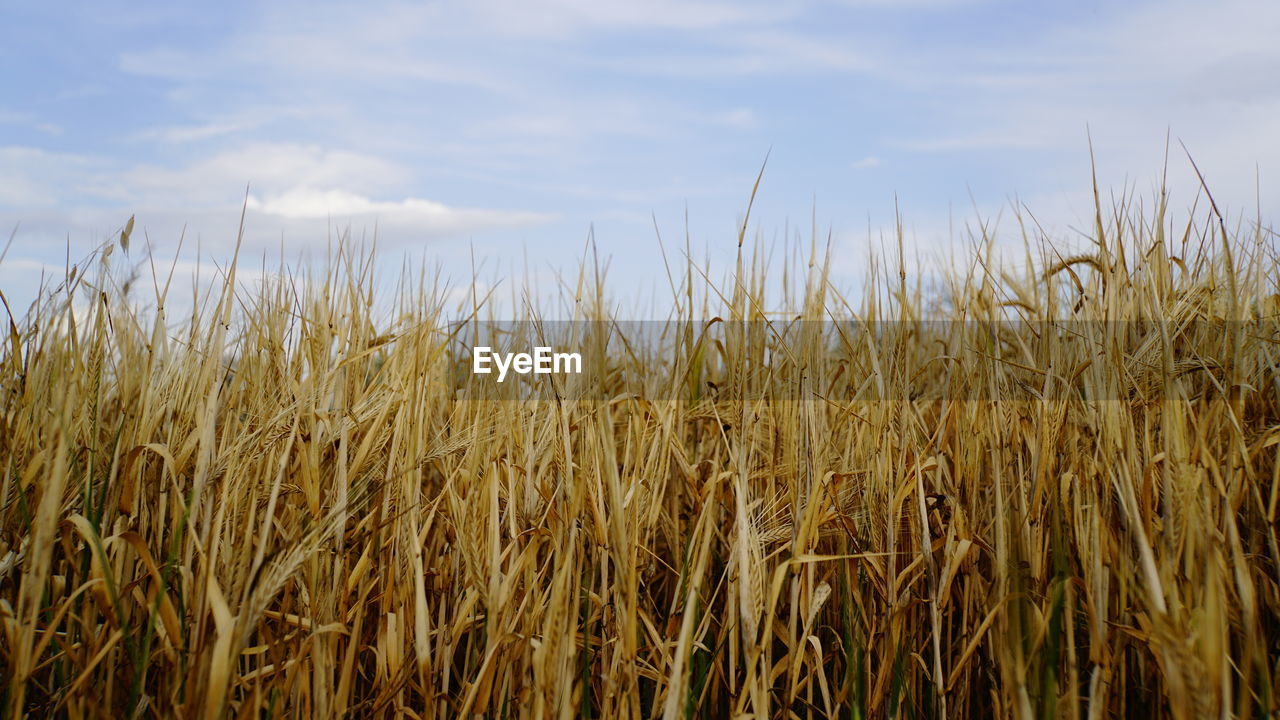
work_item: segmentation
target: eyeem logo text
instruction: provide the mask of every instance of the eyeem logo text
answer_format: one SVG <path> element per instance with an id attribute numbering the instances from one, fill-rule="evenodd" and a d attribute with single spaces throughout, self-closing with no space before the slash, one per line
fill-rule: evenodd
<path id="1" fill-rule="evenodd" d="M 582 373 L 582 361 L 580 353 L 568 353 L 554 352 L 551 347 L 539 346 L 534 348 L 532 353 L 507 353 L 493 352 L 492 348 L 485 346 L 473 347 L 472 360 L 472 374 L 489 374 L 497 370 L 497 382 L 503 382 L 510 370 L 522 375 L 531 373 L 538 374 L 565 373 L 578 374 Z"/>

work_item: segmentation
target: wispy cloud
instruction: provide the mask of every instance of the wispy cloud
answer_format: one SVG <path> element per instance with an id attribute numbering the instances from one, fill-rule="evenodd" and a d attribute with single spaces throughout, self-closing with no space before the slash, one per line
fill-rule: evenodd
<path id="1" fill-rule="evenodd" d="M 264 111 L 251 110 L 237 113 L 229 116 L 214 118 L 201 123 L 158 126 L 142 129 L 133 135 L 133 139 L 142 142 L 156 142 L 166 144 L 178 144 L 195 143 L 232 136 L 241 135 L 261 127 L 270 121 L 291 117 L 297 118 L 301 113 L 297 111 L 274 110 Z"/>
<path id="2" fill-rule="evenodd" d="M 75 153 L 55 152 L 35 147 L 12 146 L 0 148 L 0 166 L 6 169 L 0 176 L 0 207 L 8 206 L 15 209 L 26 208 L 43 208 L 63 204 L 70 196 L 74 198 L 85 193 L 92 194 L 94 183 L 90 178 L 102 169 L 102 163 L 90 157 Z"/>
<path id="3" fill-rule="evenodd" d="M 754 110 L 744 107 L 739 107 L 728 110 L 712 113 L 708 119 L 714 124 L 732 128 L 745 129 L 753 129 L 758 127 L 760 123 L 758 115 Z"/>
<path id="4" fill-rule="evenodd" d="M 481 0 L 467 5 L 467 11 L 474 22 L 489 29 L 521 35 L 535 34 L 552 36 L 612 29 L 633 32 L 638 29 L 659 30 L 703 31 L 773 23 L 793 14 L 793 10 L 779 4 L 748 0 L 733 2 L 659 0 L 639 4 L 625 0 L 555 0 L 535 5 L 514 0 Z"/>
<path id="5" fill-rule="evenodd" d="M 55 123 L 42 121 L 28 113 L 10 111 L 0 108 L 0 126 L 5 125 L 23 127 L 36 130 L 47 135 L 55 136 L 63 134 L 63 128 Z"/>
<path id="6" fill-rule="evenodd" d="M 1103 22 L 1051 27 L 1013 43 L 974 52 L 968 45 L 943 44 L 918 57 L 911 81 L 932 95 L 932 104 L 950 122 L 934 124 L 926 135 L 900 139 L 899 146 L 921 151 L 1045 147 L 1062 147 L 1067 138 L 1080 138 L 1087 123 L 1100 134 L 1121 138 L 1118 147 L 1129 141 L 1161 145 L 1163 129 L 1198 140 L 1229 135 L 1227 128 L 1246 123 L 1280 98 L 1280 85 L 1269 79 L 1280 62 L 1280 46 L 1266 40 L 1280 32 L 1280 5 L 1233 0 L 1210 6 L 1181 0 L 1170 3 L 1145 3 L 1119 8 Z M 1245 134 L 1251 139 L 1250 154 L 1270 151 L 1252 144 L 1257 134 Z M 1206 27 L 1231 27 L 1231 32 L 1205 32 Z"/>

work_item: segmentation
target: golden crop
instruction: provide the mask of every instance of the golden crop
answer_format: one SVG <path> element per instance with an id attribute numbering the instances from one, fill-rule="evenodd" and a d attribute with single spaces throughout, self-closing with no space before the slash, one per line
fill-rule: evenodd
<path id="1" fill-rule="evenodd" d="M 787 313 L 764 306 L 769 265 L 745 247 L 727 283 L 713 284 L 692 261 L 674 265 L 671 330 L 659 345 L 625 348 L 603 286 L 588 268 L 571 288 L 587 370 L 579 379 L 533 376 L 499 386 L 468 380 L 455 334 L 449 313 L 432 282 L 401 278 L 393 321 L 379 322 L 368 255 L 346 249 L 320 275 L 277 278 L 246 288 L 230 273 L 181 323 L 128 297 L 103 252 L 7 326 L 0 370 L 0 696 L 9 717 L 98 717 L 962 717 L 1261 716 L 1280 712 L 1280 560 L 1276 526 L 1280 485 L 1280 272 L 1274 235 L 1260 227 L 1228 232 L 1219 221 L 1172 230 L 1166 216 L 1100 208 L 1093 246 L 1063 258 L 1044 237 L 1028 236 L 1025 263 L 992 262 L 979 242 L 932 295 L 898 267 L 882 268 L 855 299 L 828 283 L 828 256 L 813 251 Z"/>

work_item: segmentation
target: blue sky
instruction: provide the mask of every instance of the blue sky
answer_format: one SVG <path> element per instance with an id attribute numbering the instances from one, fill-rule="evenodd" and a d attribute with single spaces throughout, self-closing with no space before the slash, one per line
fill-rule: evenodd
<path id="1" fill-rule="evenodd" d="M 965 223 L 1024 203 L 1050 231 L 1066 238 L 1088 218 L 1089 128 L 1104 188 L 1148 193 L 1159 179 L 1167 130 L 1175 140 L 1170 167 L 1174 207 L 1190 205 L 1198 188 L 1176 141 L 1187 144 L 1221 204 L 1253 218 L 1259 195 L 1264 219 L 1280 207 L 1270 189 L 1280 159 L 1280 3 L 1118 2 L 1041 3 L 949 0 L 744 1 L 482 0 L 464 3 L 85 3 L 8 5 L 0 29 L 0 228 L 18 231 L 0 270 L 0 286 L 16 305 L 31 298 L 40 272 L 79 257 L 117 230 L 132 213 L 160 257 L 173 257 L 185 226 L 181 268 L 227 259 L 248 185 L 247 249 L 253 255 L 323 251 L 330 225 L 377 233 L 385 261 L 425 260 L 466 282 L 473 252 L 491 279 L 529 266 L 537 283 L 575 266 L 590 227 L 619 297 L 666 288 L 652 218 L 672 247 L 682 244 L 686 207 L 693 247 L 717 260 L 733 256 L 736 225 L 762 160 L 772 150 L 752 222 L 767 240 L 809 229 L 812 215 L 835 239 L 837 278 L 855 282 L 899 202 L 913 250 L 929 256 L 953 249 Z"/>

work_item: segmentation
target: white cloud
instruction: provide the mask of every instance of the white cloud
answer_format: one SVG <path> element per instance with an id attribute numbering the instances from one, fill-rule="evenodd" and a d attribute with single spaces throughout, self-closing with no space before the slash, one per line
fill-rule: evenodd
<path id="1" fill-rule="evenodd" d="M 307 145 L 256 143 L 208 155 L 183 165 L 118 168 L 104 158 L 57 154 L 31 148 L 0 148 L 0 163 L 10 170 L 0 177 L 0 226 L 20 226 L 17 247 L 31 248 L 66 239 L 82 252 L 107 239 L 132 213 L 137 215 L 136 237 L 171 247 L 185 234 L 189 247 L 197 242 L 225 250 L 234 245 L 242 206 L 247 210 L 245 247 L 266 249 L 284 243 L 293 248 L 325 242 L 331 232 L 330 217 L 341 227 L 349 222 L 356 233 L 377 227 L 382 244 L 465 236 L 491 229 L 525 227 L 547 222 L 555 217 L 547 213 L 486 208 L 459 207 L 420 197 L 382 200 L 389 192 L 402 193 L 413 184 L 413 174 L 406 168 L 374 156 Z M 246 183 L 251 183 L 252 194 L 245 196 Z M 96 198 L 96 204 L 85 204 L 86 197 Z"/>
<path id="2" fill-rule="evenodd" d="M 209 207 L 241 202 L 247 188 L 264 193 L 280 192 L 299 185 L 342 188 L 357 192 L 375 192 L 403 186 L 411 180 L 411 172 L 399 165 L 370 154 L 328 149 L 315 145 L 258 142 L 242 145 L 203 157 L 185 166 L 169 167 L 154 165 L 137 166 L 125 172 L 123 180 L 132 200 L 174 207 Z"/>
<path id="3" fill-rule="evenodd" d="M 853 163 L 853 167 L 857 169 L 867 169 L 877 167 L 881 164 L 880 158 L 873 156 L 867 156 Z"/>
<path id="4" fill-rule="evenodd" d="M 377 201 L 356 193 L 342 190 L 320 190 L 301 187 L 261 199 L 251 194 L 248 200 L 248 209 L 270 215 L 293 219 L 318 219 L 332 217 L 378 219 L 412 226 L 434 233 L 473 230 L 489 227 L 522 226 L 540 223 L 552 219 L 551 214 L 451 207 L 441 203 L 419 198 L 408 198 L 397 201 Z"/>

